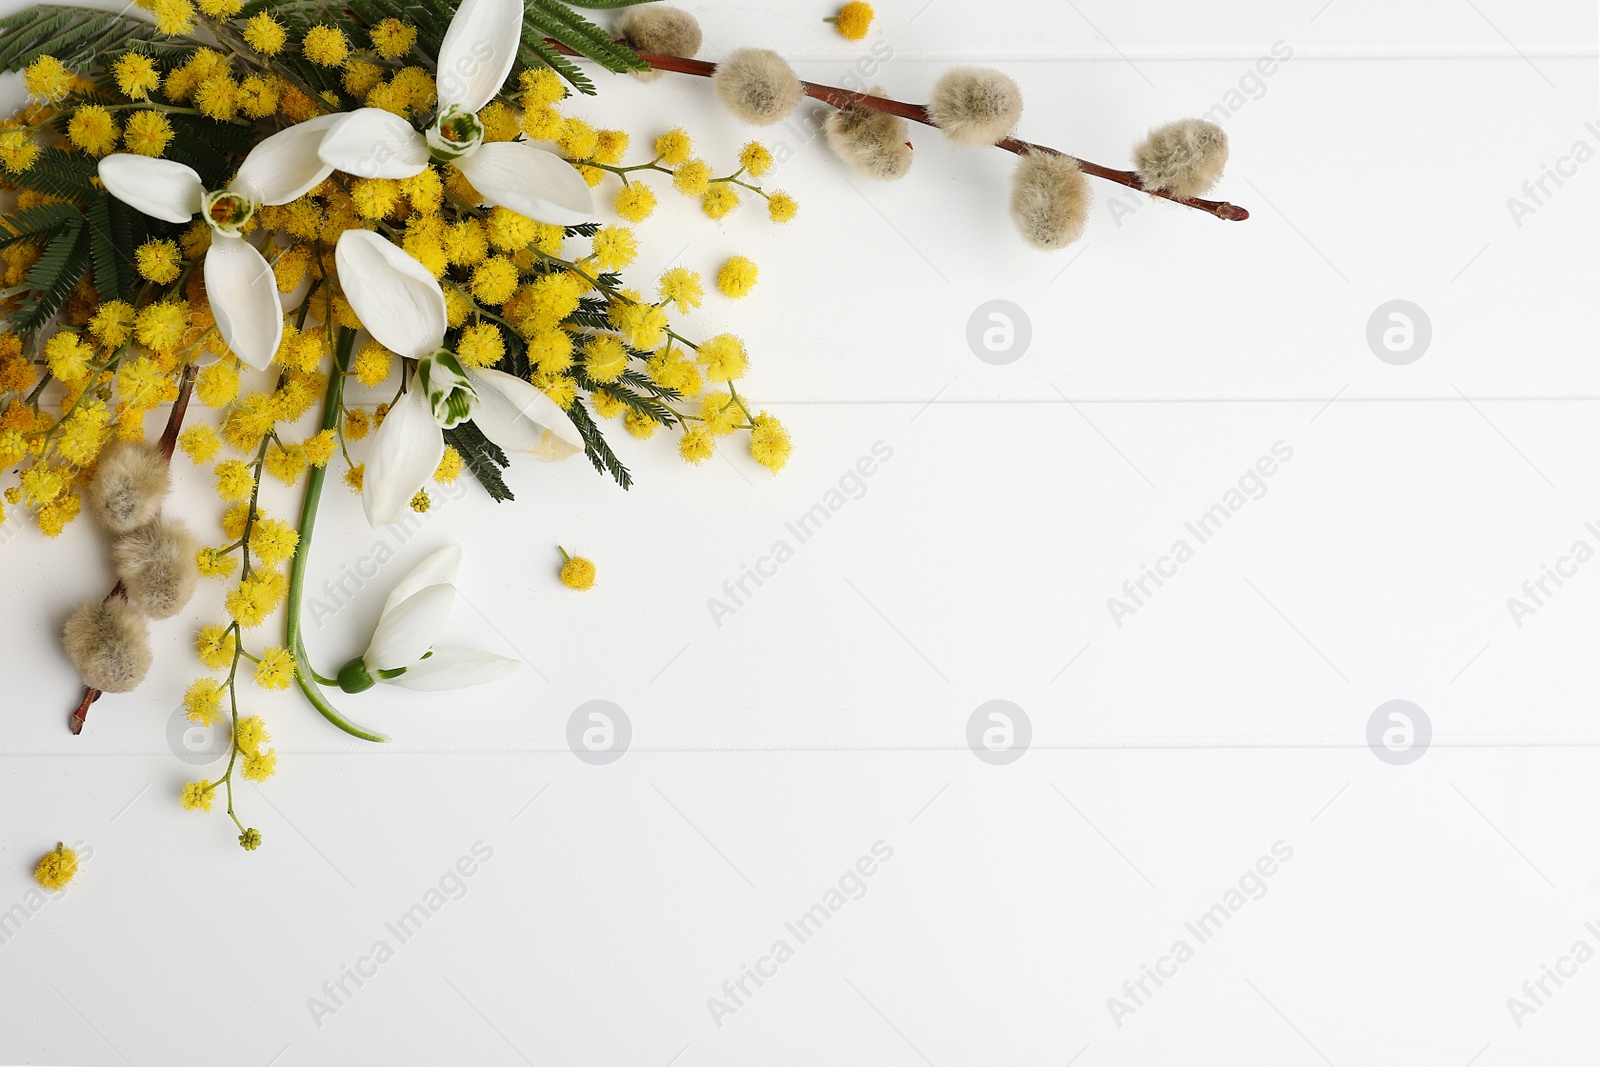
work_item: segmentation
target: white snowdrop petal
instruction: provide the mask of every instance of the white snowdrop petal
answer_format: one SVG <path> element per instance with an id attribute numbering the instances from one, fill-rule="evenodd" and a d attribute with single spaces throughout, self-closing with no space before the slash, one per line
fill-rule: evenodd
<path id="1" fill-rule="evenodd" d="M 207 294 L 219 331 L 231 350 L 244 362 L 255 369 L 265 369 L 274 357 L 282 337 L 283 313 L 273 271 L 259 251 L 245 239 L 213 233 L 211 245 L 205 256 L 203 268 Z"/>
<path id="2" fill-rule="evenodd" d="M 382 236 L 368 230 L 347 230 L 341 235 L 335 250 L 339 281 L 354 312 L 375 340 L 396 353 L 419 360 L 441 348 L 447 326 L 446 302 L 439 284 L 423 265 Z"/>
<path id="3" fill-rule="evenodd" d="M 393 405 L 373 438 L 373 446 L 365 465 L 362 494 L 363 507 L 370 525 L 377 528 L 397 521 L 405 514 L 411 500 L 433 475 L 446 450 L 443 435 L 426 400 L 413 388 Z"/>
<path id="4" fill-rule="evenodd" d="M 481 650 L 448 648 L 438 649 L 397 677 L 383 680 L 388 684 L 416 691 L 435 692 L 466 688 L 498 680 L 511 674 L 521 665 L 521 661 Z"/>
<path id="5" fill-rule="evenodd" d="M 447 620 L 457 594 L 451 585 L 434 585 L 421 590 L 407 598 L 394 609 L 381 616 L 363 661 L 368 670 L 374 672 L 412 666 L 428 651 Z"/>
<path id="6" fill-rule="evenodd" d="M 201 210 L 203 187 L 198 174 L 191 168 L 181 163 L 129 153 L 116 153 L 103 158 L 98 165 L 98 175 L 111 195 L 146 215 L 172 223 L 186 223 Z"/>
<path id="7" fill-rule="evenodd" d="M 403 601 L 426 587 L 438 584 L 453 584 L 458 575 L 462 558 L 462 550 L 459 544 L 452 543 L 439 548 L 421 561 L 399 582 L 390 594 L 383 609 L 383 614 L 387 614 Z"/>
<path id="8" fill-rule="evenodd" d="M 487 204 L 504 207 L 547 224 L 569 226 L 591 221 L 595 213 L 593 192 L 576 169 L 557 155 L 524 141 L 485 143 L 475 152 L 455 160 L 455 166 L 460 169 Z"/>
<path id="9" fill-rule="evenodd" d="M 375 108 L 364 108 L 337 116 L 320 141 L 318 152 L 322 164 L 359 178 L 408 178 L 420 173 L 428 164 L 429 156 L 425 138 L 403 118 L 390 112 Z"/>
<path id="10" fill-rule="evenodd" d="M 561 460 L 584 450 L 583 441 L 568 415 L 541 390 L 521 378 L 499 371 L 483 369 L 468 372 L 478 396 L 478 403 L 473 409 L 472 419 L 488 438 L 506 450 L 529 454 L 544 460 Z"/>
<path id="11" fill-rule="evenodd" d="M 436 78 L 440 111 L 454 105 L 475 114 L 494 97 L 504 83 L 515 61 L 522 36 L 523 0 L 465 0 L 456 11 L 441 43 Z"/>
<path id="12" fill-rule="evenodd" d="M 297 199 L 324 181 L 334 169 L 319 158 L 319 148 L 328 130 L 345 116 L 331 113 L 289 127 L 264 139 L 247 155 L 229 188 L 250 198 L 258 205 L 282 205 Z"/>

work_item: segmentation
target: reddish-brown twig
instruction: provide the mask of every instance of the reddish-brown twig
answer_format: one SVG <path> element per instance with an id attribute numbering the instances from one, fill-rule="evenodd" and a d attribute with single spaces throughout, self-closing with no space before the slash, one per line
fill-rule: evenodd
<path id="1" fill-rule="evenodd" d="M 168 421 L 158 444 L 164 458 L 170 463 L 191 396 L 196 368 L 191 362 L 184 370 Z M 81 701 L 69 718 L 69 729 L 73 735 L 81 734 L 90 705 L 100 698 L 103 691 L 86 686 Z M 104 599 L 108 600 L 125 596 L 124 584 L 119 580 Z"/>
<path id="2" fill-rule="evenodd" d="M 1073 160 L 1085 173 L 1201 211 L 1227 221 L 1243 221 L 1250 217 L 1245 208 L 1225 202 L 1175 196 L 1167 192 L 1146 188 L 1136 172 L 1103 166 L 1050 147 L 1008 137 L 996 143 L 996 147 L 1020 155 L 1036 152 L 1062 156 Z M 801 80 L 805 95 L 841 110 L 851 106 L 860 106 L 889 113 L 936 129 L 924 106 Z M 640 52 L 639 57 L 655 69 L 710 78 L 717 66 L 707 61 Z M 554 40 L 546 38 L 545 45 L 573 57 L 579 54 Z"/>

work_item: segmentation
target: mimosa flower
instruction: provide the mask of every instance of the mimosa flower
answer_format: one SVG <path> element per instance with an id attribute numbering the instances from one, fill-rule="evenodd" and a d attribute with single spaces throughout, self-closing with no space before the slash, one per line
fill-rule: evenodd
<path id="1" fill-rule="evenodd" d="M 560 157 L 523 140 L 485 143 L 485 128 L 478 114 L 493 100 L 514 65 L 522 33 L 522 0 L 465 0 L 454 15 L 442 42 L 437 64 L 438 112 L 426 131 L 419 133 L 405 118 L 380 108 L 362 108 L 341 116 L 320 149 L 324 164 L 360 178 L 405 179 L 421 173 L 431 162 L 453 163 L 489 205 L 504 207 L 549 224 L 574 225 L 588 221 L 594 213 L 592 192 L 577 170 Z"/>
<path id="2" fill-rule="evenodd" d="M 201 213 L 213 232 L 204 265 L 205 290 L 224 342 L 242 361 L 257 369 L 264 369 L 276 353 L 282 336 L 283 315 L 273 271 L 259 251 L 240 234 L 258 207 L 288 204 L 321 183 L 333 170 L 319 159 L 316 149 L 338 117 L 330 114 L 292 126 L 261 141 L 245 159 L 231 183 L 222 190 L 206 191 L 198 174 L 184 163 L 130 153 L 113 153 L 99 162 L 98 175 L 110 194 L 148 216 L 174 223 L 185 223 Z"/>
<path id="3" fill-rule="evenodd" d="M 561 460 L 582 450 L 583 440 L 565 412 L 542 391 L 520 377 L 490 369 L 469 369 L 444 345 L 448 321 L 444 294 L 437 280 L 423 265 L 381 236 L 369 230 L 347 230 L 335 246 L 338 275 L 350 305 L 373 338 L 384 347 L 418 363 L 410 387 L 392 406 L 377 431 L 363 477 L 362 498 L 369 523 L 375 527 L 398 521 L 414 496 L 435 473 L 445 453 L 444 431 L 470 419 L 491 440 L 507 451 L 521 451 L 546 460 Z"/>
<path id="4" fill-rule="evenodd" d="M 418 691 L 432 692 L 465 688 L 507 677 L 521 661 L 481 650 L 432 647 L 444 624 L 457 594 L 452 584 L 461 566 L 461 547 L 452 543 L 429 555 L 397 585 L 387 600 L 366 653 L 348 662 L 338 673 L 339 686 L 347 693 L 362 692 L 380 682 Z"/>

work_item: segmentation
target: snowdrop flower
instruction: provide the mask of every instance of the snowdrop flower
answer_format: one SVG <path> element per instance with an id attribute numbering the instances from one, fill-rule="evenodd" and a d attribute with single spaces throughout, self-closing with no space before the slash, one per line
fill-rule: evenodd
<path id="1" fill-rule="evenodd" d="M 378 108 L 360 108 L 342 117 L 320 147 L 323 163 L 359 177 L 401 179 L 421 173 L 431 161 L 455 164 L 489 205 L 500 206 L 549 224 L 574 225 L 588 221 L 594 214 L 593 194 L 579 173 L 563 159 L 526 141 L 483 143 L 484 128 L 476 114 L 496 96 L 515 60 L 522 33 L 523 0 L 464 0 L 453 18 L 442 41 L 437 65 L 438 113 L 424 134 L 417 132 L 405 118 Z"/>
<path id="2" fill-rule="evenodd" d="M 521 661 L 481 650 L 433 647 L 433 642 L 443 626 L 457 594 L 452 584 L 461 564 L 461 547 L 452 543 L 427 557 L 397 585 L 387 600 L 366 653 L 349 661 L 338 673 L 338 683 L 343 691 L 357 694 L 381 682 L 417 691 L 433 692 L 470 687 L 503 678 L 515 670 Z"/>
<path id="3" fill-rule="evenodd" d="M 408 391 L 394 403 L 377 432 L 363 478 L 363 504 L 369 523 L 375 527 L 395 522 L 438 467 L 446 449 L 442 431 L 471 419 L 488 438 L 507 451 L 525 452 L 542 459 L 559 461 L 583 449 L 583 440 L 564 411 L 542 391 L 520 377 L 489 369 L 469 370 L 444 346 L 447 320 L 445 296 L 438 282 L 421 263 L 372 230 L 348 230 L 341 235 L 336 248 L 337 277 L 353 310 L 375 341 L 418 364 Z"/>
<path id="4" fill-rule="evenodd" d="M 239 234 L 259 206 L 277 206 L 295 200 L 325 180 L 333 170 L 317 157 L 321 140 L 339 116 L 330 114 L 295 125 L 262 140 L 247 156 L 233 180 L 224 190 L 205 190 L 197 172 L 180 162 L 129 153 L 113 153 L 100 161 L 97 172 L 108 193 L 144 214 L 172 223 L 185 223 L 200 213 L 213 230 L 204 265 L 205 288 L 222 337 L 234 354 L 255 369 L 264 369 L 274 356 L 281 340 L 283 312 L 273 272 L 261 253 Z"/>

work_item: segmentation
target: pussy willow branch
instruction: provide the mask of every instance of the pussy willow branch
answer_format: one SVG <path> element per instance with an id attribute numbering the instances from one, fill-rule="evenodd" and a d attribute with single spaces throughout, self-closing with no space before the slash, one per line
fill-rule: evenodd
<path id="1" fill-rule="evenodd" d="M 1146 188 L 1135 171 L 1110 168 L 1050 147 L 1008 137 L 996 143 L 997 147 L 1021 156 L 1036 152 L 1061 156 L 1073 160 L 1083 172 L 1229 221 L 1242 221 L 1249 218 L 1249 212 L 1244 208 L 1230 203 L 1197 198 L 1178 197 L 1162 191 Z M 801 80 L 805 95 L 841 110 L 851 106 L 859 106 L 892 114 L 937 129 L 923 105 L 899 101 Z M 638 57 L 655 69 L 710 78 L 717 66 L 707 61 L 640 52 Z M 574 57 L 579 54 L 548 37 L 544 44 L 555 50 Z"/>
<path id="2" fill-rule="evenodd" d="M 164 459 L 170 464 L 177 438 L 183 422 L 193 389 L 196 367 L 194 363 L 190 363 L 184 370 L 169 416 L 168 421 L 158 444 Z M 77 735 L 82 731 L 89 707 L 103 694 L 101 690 L 86 686 L 81 701 L 69 719 L 69 728 L 72 734 Z M 104 599 L 125 598 L 124 584 L 119 580 Z"/>

